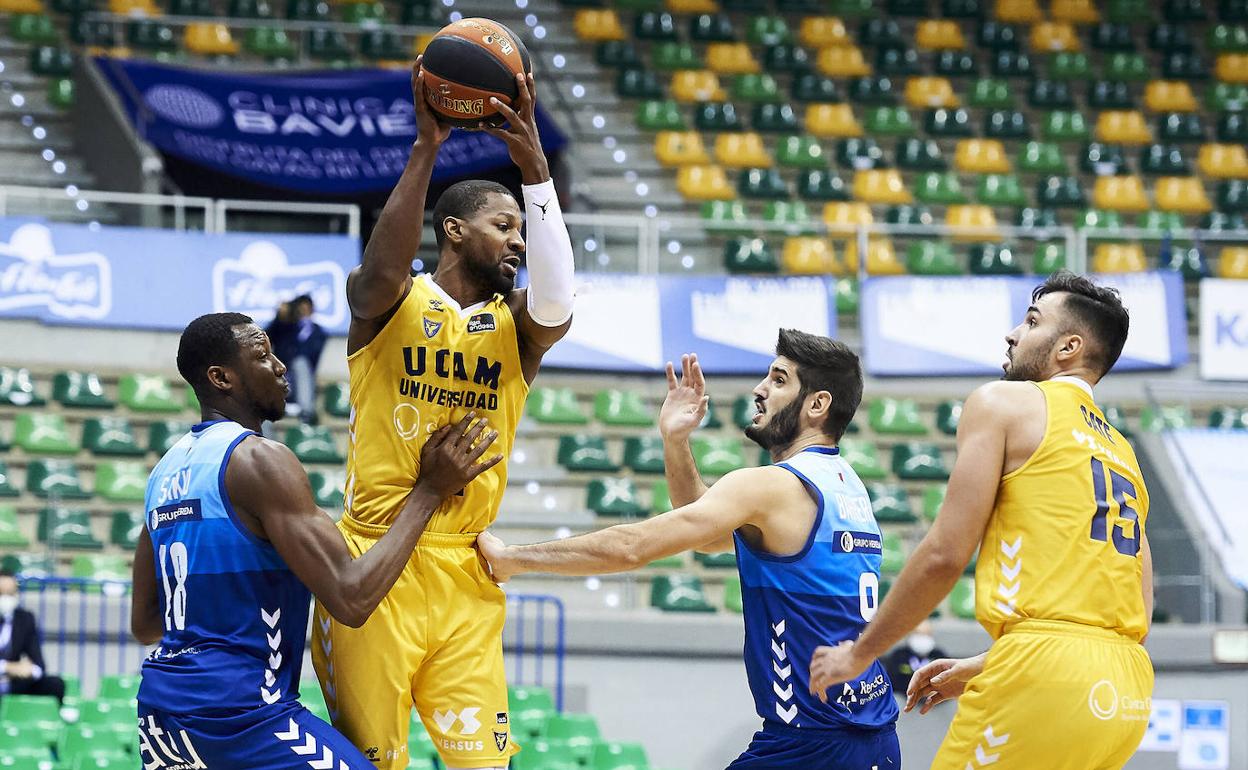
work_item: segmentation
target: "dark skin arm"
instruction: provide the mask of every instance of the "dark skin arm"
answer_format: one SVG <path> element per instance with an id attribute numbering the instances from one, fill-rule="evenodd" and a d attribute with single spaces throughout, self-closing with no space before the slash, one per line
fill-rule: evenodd
<path id="1" fill-rule="evenodd" d="M 153 549 L 146 527 L 140 534 L 137 540 L 132 572 L 131 633 L 141 644 L 153 644 L 160 640 L 164 630 L 156 584 Z"/>

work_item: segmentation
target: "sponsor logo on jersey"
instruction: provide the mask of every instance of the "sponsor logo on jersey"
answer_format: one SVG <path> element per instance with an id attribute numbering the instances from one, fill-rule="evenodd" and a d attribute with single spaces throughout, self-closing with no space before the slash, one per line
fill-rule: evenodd
<path id="1" fill-rule="evenodd" d="M 504 725 L 509 723 L 508 716 L 507 712 L 496 712 L 496 724 Z"/>
<path id="2" fill-rule="evenodd" d="M 501 733 L 494 730 L 493 734 L 496 746 L 499 752 L 505 751 L 508 741 L 508 733 L 505 732 Z"/>
<path id="3" fill-rule="evenodd" d="M 838 551 L 844 553 L 859 553 L 882 554 L 882 543 L 880 535 L 867 532 L 843 531 L 835 531 L 833 540 Z"/>
<path id="4" fill-rule="evenodd" d="M 199 499 L 191 499 L 153 509 L 151 513 L 150 529 L 154 531 L 174 524 L 202 520 L 201 503 Z"/>
<path id="5" fill-rule="evenodd" d="M 429 308 L 434 311 L 444 311 L 445 307 L 444 303 L 440 299 L 434 298 L 429 298 Z"/>
<path id="6" fill-rule="evenodd" d="M 443 325 L 443 321 L 438 321 L 424 316 L 423 321 L 423 327 L 427 338 L 431 338 L 437 335 Z"/>
<path id="7" fill-rule="evenodd" d="M 467 333 L 471 334 L 496 330 L 496 323 L 494 313 L 486 312 L 472 316 L 469 320 L 467 326 Z"/>
<path id="8" fill-rule="evenodd" d="M 446 348 L 437 348 L 431 349 L 424 346 L 409 347 L 402 350 L 406 374 L 411 377 L 420 377 L 429 372 L 442 379 L 453 379 L 478 385 L 497 391 L 502 373 L 502 363 L 482 356 L 477 356 L 470 376 L 468 367 L 470 362 L 463 352 Z"/>

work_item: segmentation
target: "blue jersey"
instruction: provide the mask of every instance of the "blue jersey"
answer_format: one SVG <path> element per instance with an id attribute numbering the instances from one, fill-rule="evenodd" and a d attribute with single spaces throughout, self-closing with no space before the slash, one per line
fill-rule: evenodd
<path id="1" fill-rule="evenodd" d="M 198 424 L 166 453 L 150 475 L 146 495 L 146 536 L 151 538 L 160 606 L 165 630 L 158 647 L 143 664 L 139 701 L 147 707 L 177 713 L 255 708 L 282 702 L 296 702 L 310 607 L 310 592 L 286 565 L 273 546 L 253 535 L 235 515 L 225 487 L 226 466 L 234 449 L 253 432 L 232 421 L 222 420 Z"/>
<path id="2" fill-rule="evenodd" d="M 819 504 L 816 519 L 804 548 L 793 556 L 777 556 L 755 551 L 738 534 L 734 534 L 742 590 L 745 630 L 745 665 L 759 716 L 768 721 L 794 728 L 821 729 L 872 729 L 892 724 L 899 717 L 888 676 L 876 660 L 861 677 L 828 690 L 828 704 L 809 694 L 809 663 L 816 647 L 856 639 L 877 609 L 882 540 L 865 487 L 835 448 L 811 447 L 777 465 L 801 478 Z"/>

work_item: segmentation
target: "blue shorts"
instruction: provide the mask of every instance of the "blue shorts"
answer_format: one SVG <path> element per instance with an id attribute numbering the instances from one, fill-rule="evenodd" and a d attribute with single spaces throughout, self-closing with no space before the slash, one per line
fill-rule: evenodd
<path id="1" fill-rule="evenodd" d="M 726 770 L 901 770 L 901 754 L 898 739 L 893 725 L 873 730 L 831 730 L 801 729 L 765 722 L 762 730 L 756 732 L 748 748 Z"/>
<path id="2" fill-rule="evenodd" d="M 284 702 L 252 710 L 223 712 L 215 714 L 173 714 L 139 705 L 139 749 L 144 766 L 165 768 L 169 770 L 233 770 L 244 767 L 253 770 L 372 770 L 375 766 L 337 731 L 296 702 Z"/>

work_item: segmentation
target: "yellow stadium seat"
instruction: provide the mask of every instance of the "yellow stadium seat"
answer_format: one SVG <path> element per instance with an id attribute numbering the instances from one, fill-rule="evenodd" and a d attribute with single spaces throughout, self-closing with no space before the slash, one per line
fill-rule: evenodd
<path id="1" fill-rule="evenodd" d="M 759 72 L 760 68 L 759 64 L 753 55 L 748 44 L 741 42 L 732 43 L 728 42 L 720 42 L 707 44 L 705 59 L 707 66 L 714 72 L 722 74 L 739 74 Z"/>
<path id="2" fill-rule="evenodd" d="M 767 151 L 760 135 L 753 132 L 736 133 L 732 132 L 723 132 L 716 137 L 714 148 L 715 160 L 724 167 L 733 168 L 770 168 L 773 164 L 773 159 Z"/>
<path id="3" fill-rule="evenodd" d="M 899 171 L 895 169 L 871 169 L 856 171 L 853 184 L 853 197 L 857 200 L 873 204 L 904 204 L 913 202 L 912 194 L 906 188 Z"/>
<path id="4" fill-rule="evenodd" d="M 1202 174 L 1216 178 L 1243 178 L 1248 177 L 1248 150 L 1242 144 L 1206 144 L 1201 146 L 1198 157 L 1198 167 Z"/>
<path id="5" fill-rule="evenodd" d="M 854 137 L 863 135 L 862 127 L 855 117 L 849 104 L 821 104 L 807 105 L 804 124 L 807 132 L 819 138 L 842 137 Z"/>
<path id="6" fill-rule="evenodd" d="M 997 0 L 994 17 L 999 21 L 1010 23 L 1033 23 L 1041 21 L 1042 17 L 1041 10 L 1036 0 Z"/>
<path id="7" fill-rule="evenodd" d="M 817 66 L 820 72 L 831 77 L 847 77 L 864 76 L 870 74 L 870 70 L 860 49 L 852 45 L 839 46 L 822 48 L 819 53 L 817 59 Z"/>
<path id="8" fill-rule="evenodd" d="M 1199 177 L 1163 177 L 1158 180 L 1154 190 L 1157 207 L 1162 210 L 1193 214 L 1205 213 L 1213 209 Z"/>
<path id="9" fill-rule="evenodd" d="M 1156 80 L 1148 83 L 1146 87 L 1144 99 L 1146 108 L 1154 112 L 1191 112 L 1198 110 L 1198 104 L 1187 81 L 1160 81 Z"/>
<path id="10" fill-rule="evenodd" d="M 691 200 L 730 200 L 735 198 L 735 190 L 728 180 L 723 168 L 713 165 L 698 165 L 694 166 L 682 166 L 677 173 L 677 189 L 685 197 Z"/>
<path id="11" fill-rule="evenodd" d="M 795 236 L 785 239 L 781 255 L 781 262 L 784 272 L 792 274 L 809 275 L 844 274 L 844 268 L 836 256 L 835 250 L 830 239 L 810 236 Z"/>
<path id="12" fill-rule="evenodd" d="M 585 8 L 577 10 L 574 19 L 574 31 L 579 39 L 589 41 L 624 40 L 627 36 L 616 12 L 611 9 L 599 9 Z"/>
<path id="13" fill-rule="evenodd" d="M 13 14 L 45 14 L 45 9 L 43 3 L 39 0 L 0 0 L 0 13 Z"/>
<path id="14" fill-rule="evenodd" d="M 1140 244 L 1132 243 L 1100 243 L 1095 247 L 1091 264 L 1091 270 L 1095 273 L 1131 273 L 1144 272 L 1147 268 L 1143 249 Z"/>
<path id="15" fill-rule="evenodd" d="M 654 147 L 655 154 L 661 165 L 668 166 L 701 165 L 707 164 L 710 160 L 702 142 L 701 135 L 694 131 L 661 131 L 656 135 Z"/>
<path id="16" fill-rule="evenodd" d="M 869 237 L 867 245 L 866 271 L 872 275 L 900 275 L 906 272 L 904 265 L 897 257 L 891 239 L 883 237 Z M 858 240 L 855 236 L 847 240 L 844 259 L 847 270 L 855 273 L 858 269 Z"/>
<path id="17" fill-rule="evenodd" d="M 683 14 L 708 13 L 717 13 L 721 9 L 715 0 L 666 0 L 666 8 L 673 13 Z"/>
<path id="18" fill-rule="evenodd" d="M 224 24 L 199 22 L 193 22 L 186 25 L 184 39 L 185 47 L 191 52 L 202 55 L 236 55 L 239 49 L 239 45 L 232 37 L 229 29 Z"/>
<path id="19" fill-rule="evenodd" d="M 109 0 L 108 6 L 111 13 L 124 16 L 139 17 L 145 17 L 160 16 L 162 13 L 152 0 Z"/>
<path id="20" fill-rule="evenodd" d="M 905 90 L 905 99 L 910 106 L 920 108 L 957 107 L 959 103 L 949 80 L 943 77 L 926 76 L 928 77 L 911 77 L 907 82 Z"/>
<path id="21" fill-rule="evenodd" d="M 825 204 L 823 211 L 823 221 L 830 229 L 843 234 L 860 225 L 872 225 L 874 220 L 870 207 L 866 203 L 860 202 L 833 201 Z"/>
<path id="22" fill-rule="evenodd" d="M 1099 114 L 1096 126 L 1096 135 L 1101 141 L 1133 145 L 1146 144 L 1152 142 L 1152 134 L 1144 118 L 1143 114 L 1138 111 L 1105 110 Z"/>
<path id="23" fill-rule="evenodd" d="M 1240 246 L 1225 246 L 1220 251 L 1216 270 L 1218 277 L 1232 279 L 1248 279 L 1248 247 Z"/>
<path id="24" fill-rule="evenodd" d="M 955 21 L 944 19 L 927 19 L 919 22 L 916 31 L 915 41 L 918 48 L 928 50 L 964 49 L 967 44 L 960 28 Z"/>
<path id="25" fill-rule="evenodd" d="M 828 16 L 807 16 L 802 19 L 799 29 L 799 39 L 803 45 L 813 48 L 817 48 L 852 45 L 852 39 L 848 32 L 844 23 L 840 18 Z"/>
<path id="26" fill-rule="evenodd" d="M 1094 0 L 1053 0 L 1050 9 L 1050 17 L 1057 21 L 1070 22 L 1076 24 L 1094 24 L 1100 21 L 1101 17 Z"/>
<path id="27" fill-rule="evenodd" d="M 1142 181 L 1138 176 L 1101 176 L 1096 178 L 1092 193 L 1092 203 L 1094 208 L 1126 212 L 1140 212 L 1148 210 L 1149 205 Z"/>
<path id="28" fill-rule="evenodd" d="M 946 225 L 953 228 L 975 228 L 975 232 L 967 233 L 954 233 L 951 240 L 963 242 L 978 242 L 1000 240 L 1000 233 L 996 229 L 997 223 L 992 208 L 986 205 L 974 204 L 955 204 L 947 207 L 946 212 Z"/>
<path id="29" fill-rule="evenodd" d="M 1040 53 L 1067 51 L 1076 51 L 1080 49 L 1080 43 L 1073 26 L 1065 22 L 1041 22 L 1032 27 L 1030 38 L 1030 43 L 1033 50 Z"/>
<path id="30" fill-rule="evenodd" d="M 670 89 L 671 96 L 678 101 L 684 102 L 725 101 L 726 95 L 715 73 L 708 70 L 679 70 L 674 73 L 671 80 Z"/>
<path id="31" fill-rule="evenodd" d="M 1215 75 L 1218 81 L 1236 83 L 1248 83 L 1248 54 L 1224 54 L 1217 57 L 1215 65 Z"/>
<path id="32" fill-rule="evenodd" d="M 1002 142 L 998 140 L 976 139 L 964 139 L 959 141 L 956 147 L 954 161 L 956 168 L 961 171 L 983 174 L 996 173 L 1008 173 L 1011 169 L 1011 165 Z"/>

